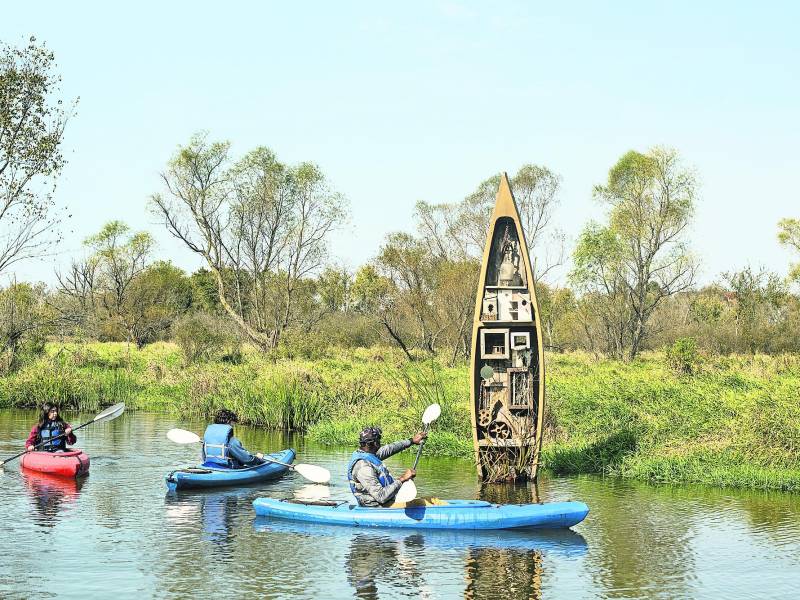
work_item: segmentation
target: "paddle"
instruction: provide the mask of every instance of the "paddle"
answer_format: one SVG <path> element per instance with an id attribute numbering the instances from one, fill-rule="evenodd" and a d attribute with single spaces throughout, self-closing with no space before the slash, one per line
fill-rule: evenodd
<path id="1" fill-rule="evenodd" d="M 119 416 L 124 412 L 125 406 L 124 401 L 123 403 L 119 403 L 107 408 L 103 411 L 94 417 L 94 419 L 76 427 L 72 428 L 72 433 L 94 423 L 113 420 Z M 34 450 L 53 440 L 69 435 L 65 433 L 39 443 L 34 446 Z M 18 454 L 7 459 L 0 463 L 0 467 L 13 460 L 27 453 L 28 449 Z"/>
<path id="2" fill-rule="evenodd" d="M 331 476 L 329 471 L 323 467 L 302 463 L 292 464 L 281 462 L 264 455 L 263 460 L 282 465 L 287 467 L 293 470 L 305 478 L 312 482 L 321 484 L 329 482 Z M 197 443 L 202 440 L 198 435 L 190 431 L 176 428 L 167 431 L 167 438 L 174 442 L 181 444 Z"/>
<path id="3" fill-rule="evenodd" d="M 395 497 L 394 502 L 398 503 L 410 501 L 417 497 L 417 488 L 412 479 L 404 482 Z M 434 403 L 426 408 L 422 417 L 423 431 L 427 432 L 431 423 L 437 419 L 441 413 L 441 408 L 438 403 Z M 415 471 L 418 464 L 425 441 L 424 438 L 419 446 L 416 456 L 413 468 Z"/>

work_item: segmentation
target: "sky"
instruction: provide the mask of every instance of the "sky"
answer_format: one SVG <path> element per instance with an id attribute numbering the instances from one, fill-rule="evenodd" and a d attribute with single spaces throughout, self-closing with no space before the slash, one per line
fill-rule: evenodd
<path id="1" fill-rule="evenodd" d="M 161 191 L 159 174 L 175 150 L 202 129 L 214 140 L 230 140 L 234 158 L 264 144 L 284 162 L 314 161 L 321 167 L 333 188 L 349 199 L 351 218 L 330 245 L 336 262 L 353 270 L 376 255 L 388 232 L 413 229 L 415 202 L 458 202 L 491 175 L 530 163 L 545 165 L 563 178 L 555 224 L 566 232 L 571 248 L 586 223 L 605 214 L 591 193 L 623 153 L 659 145 L 673 147 L 699 176 L 700 188 L 689 240 L 701 263 L 700 284 L 718 280 L 720 273 L 750 266 L 785 273 L 794 257 L 776 240 L 777 222 L 784 217 L 800 217 L 800 35 L 800 4 L 788 2 L 744 3 L 722 2 L 493 2 L 200 2 L 75 3 L 30 1 L 5 4 L 0 19 L 0 41 L 21 47 L 32 34 L 55 52 L 63 99 L 79 98 L 76 115 L 68 122 L 63 145 L 68 162 L 59 180 L 57 202 L 71 217 L 62 225 L 63 239 L 54 255 L 14 266 L 16 279 L 55 282 L 54 272 L 86 254 L 81 242 L 113 218 L 155 235 L 159 255 L 190 271 L 202 263 L 168 234 L 147 209 L 149 195 Z"/>

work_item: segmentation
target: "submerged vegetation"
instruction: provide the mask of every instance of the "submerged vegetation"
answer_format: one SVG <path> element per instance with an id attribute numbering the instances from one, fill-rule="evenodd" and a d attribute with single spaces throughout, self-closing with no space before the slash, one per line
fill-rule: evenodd
<path id="1" fill-rule="evenodd" d="M 57 399 L 70 409 L 92 410 L 122 400 L 132 409 L 204 418 L 223 405 L 237 411 L 242 421 L 259 427 L 302 431 L 318 442 L 351 447 L 361 427 L 379 423 L 388 439 L 407 436 L 417 428 L 424 407 L 435 401 L 444 407 L 425 452 L 472 459 L 467 365 L 443 366 L 447 361 L 408 362 L 400 350 L 381 348 L 342 350 L 310 359 L 269 356 L 245 348 L 235 361 L 227 355 L 217 362 L 187 364 L 175 344 L 155 343 L 141 350 L 119 343 L 49 344 L 45 353 L 0 380 L 0 407 L 31 407 L 46 399 Z M 545 468 L 557 474 L 592 473 L 658 482 L 693 482 L 727 486 L 800 490 L 800 355 L 715 357 L 693 362 L 691 373 L 675 368 L 669 356 L 652 352 L 631 363 L 596 359 L 587 353 L 549 354 L 548 388 L 543 459 Z"/>

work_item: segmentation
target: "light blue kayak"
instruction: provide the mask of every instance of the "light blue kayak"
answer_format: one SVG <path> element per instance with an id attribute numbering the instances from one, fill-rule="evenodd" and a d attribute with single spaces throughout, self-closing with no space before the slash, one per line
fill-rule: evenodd
<path id="1" fill-rule="evenodd" d="M 196 467 L 173 471 L 166 476 L 166 484 L 170 491 L 192 488 L 215 488 L 224 486 L 245 485 L 277 478 L 285 474 L 289 467 L 265 460 L 264 463 L 251 467 L 235 469 L 221 467 L 215 464 L 204 463 Z M 264 456 L 289 465 L 295 459 L 295 452 L 292 448 Z"/>
<path id="2" fill-rule="evenodd" d="M 282 500 L 267 498 L 258 498 L 253 503 L 257 515 L 261 516 L 307 522 L 360 527 L 374 527 L 475 530 L 490 529 L 506 529 L 530 527 L 551 528 L 571 527 L 581 522 L 589 512 L 588 506 L 581 502 L 563 502 L 540 504 L 500 505 L 478 500 L 447 500 L 443 505 L 416 505 L 403 508 L 375 508 L 363 507 L 343 502 L 306 503 L 295 500 Z"/>

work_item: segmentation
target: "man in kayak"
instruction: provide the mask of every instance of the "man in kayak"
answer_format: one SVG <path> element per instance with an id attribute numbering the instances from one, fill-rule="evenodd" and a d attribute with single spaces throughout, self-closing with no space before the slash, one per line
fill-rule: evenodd
<path id="1" fill-rule="evenodd" d="M 381 429 L 377 427 L 366 427 L 359 435 L 359 449 L 353 453 L 347 471 L 347 475 L 351 490 L 360 505 L 372 507 L 385 506 L 392 503 L 403 482 L 413 479 L 416 473 L 413 469 L 407 469 L 400 478 L 394 480 L 382 460 L 408 448 L 413 444 L 420 444 L 427 436 L 427 432 L 419 432 L 411 438 L 381 446 Z"/>
<path id="2" fill-rule="evenodd" d="M 65 422 L 59 414 L 59 409 L 56 403 L 44 402 L 38 421 L 33 427 L 25 444 L 28 451 L 33 451 L 37 445 L 41 444 L 38 450 L 51 452 L 66 451 L 67 444 L 73 445 L 78 441 L 69 424 Z"/>
<path id="3" fill-rule="evenodd" d="M 208 426 L 204 434 L 203 443 L 203 458 L 204 462 L 231 468 L 241 468 L 253 466 L 263 463 L 263 453 L 252 454 L 245 449 L 240 440 L 233 436 L 233 429 L 232 424 L 238 421 L 237 415 L 233 411 L 222 409 L 215 414 L 214 424 Z"/>

